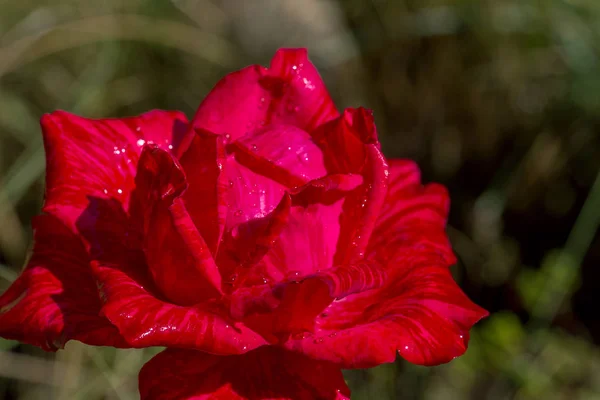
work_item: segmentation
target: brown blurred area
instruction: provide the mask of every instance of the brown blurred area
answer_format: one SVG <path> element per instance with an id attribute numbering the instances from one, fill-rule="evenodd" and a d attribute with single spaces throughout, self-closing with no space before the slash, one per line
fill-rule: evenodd
<path id="1" fill-rule="evenodd" d="M 595 183 L 600 167 L 600 3 L 594 0 L 550 0 L 543 2 L 508 0 L 126 0 L 82 1 L 0 0 L 0 291 L 4 290 L 22 267 L 31 238 L 29 220 L 40 211 L 43 191 L 44 157 L 38 120 L 42 114 L 59 108 L 90 117 L 135 115 L 153 108 L 181 109 L 190 117 L 201 100 L 222 75 L 249 64 L 266 64 L 278 47 L 307 47 L 339 107 L 364 106 L 373 109 L 385 155 L 415 159 L 422 168 L 424 181 L 444 183 L 451 191 L 452 207 L 448 231 L 460 261 L 453 269 L 458 282 L 474 301 L 493 313 L 474 329 L 468 354 L 442 367 L 421 368 L 402 361 L 372 369 L 346 373 L 355 399 L 600 399 L 600 316 L 595 306 L 600 288 L 598 225 L 600 218 L 600 183 Z M 158 350 L 126 351 L 91 348 L 73 342 L 56 355 L 0 339 L 0 399 L 136 399 L 138 367 Z"/>

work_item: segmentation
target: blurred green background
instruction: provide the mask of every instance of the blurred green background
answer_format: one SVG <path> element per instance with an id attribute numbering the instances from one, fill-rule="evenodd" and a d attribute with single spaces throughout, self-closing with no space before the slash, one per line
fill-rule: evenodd
<path id="1" fill-rule="evenodd" d="M 338 0 L 118 0 L 86 1 L 0 0 L 0 292 L 14 279 L 23 264 L 31 238 L 29 219 L 40 211 L 43 191 L 44 155 L 38 121 L 42 114 L 60 108 L 90 117 L 125 116 L 156 108 L 179 109 L 191 116 L 204 95 L 224 74 L 252 63 L 267 64 L 277 47 L 307 47 L 339 107 L 364 105 L 374 110 L 384 152 L 391 157 L 410 157 L 420 163 L 425 181 L 438 181 L 450 187 L 453 203 L 448 231 L 460 260 L 454 270 L 456 279 L 472 299 L 493 313 L 474 329 L 468 354 L 446 365 L 428 369 L 401 361 L 369 370 L 347 372 L 354 399 L 600 399 L 600 316 L 595 298 L 600 291 L 600 246 L 597 230 L 600 214 L 600 183 L 595 183 L 600 165 L 600 9 L 599 0 Z M 134 351 L 92 348 L 73 342 L 56 355 L 0 338 L 0 399 L 137 399 L 137 370 L 157 349 Z"/>

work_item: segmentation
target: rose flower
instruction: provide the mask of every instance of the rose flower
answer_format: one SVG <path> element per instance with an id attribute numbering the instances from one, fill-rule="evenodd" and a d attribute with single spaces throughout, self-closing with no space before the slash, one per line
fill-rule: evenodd
<path id="1" fill-rule="evenodd" d="M 456 260 L 444 231 L 450 202 L 445 188 L 437 184 L 421 185 L 419 169 L 411 160 L 387 160 L 381 153 L 372 113 L 362 108 L 338 111 L 305 50 L 278 50 L 268 68 L 253 65 L 224 77 L 202 103 L 190 123 L 181 112 L 151 111 L 137 117 L 93 120 L 58 111 L 42 117 L 47 167 L 44 213 L 34 219 L 34 250 L 22 274 L 0 298 L 0 335 L 54 351 L 70 340 L 101 346 L 132 347 L 164 346 L 168 348 L 145 365 L 140 374 L 141 399 L 346 399 L 349 394 L 340 369 L 365 368 L 395 361 L 397 354 L 414 364 L 433 365 L 448 362 L 466 351 L 471 326 L 488 314 L 465 297 L 448 270 Z"/>

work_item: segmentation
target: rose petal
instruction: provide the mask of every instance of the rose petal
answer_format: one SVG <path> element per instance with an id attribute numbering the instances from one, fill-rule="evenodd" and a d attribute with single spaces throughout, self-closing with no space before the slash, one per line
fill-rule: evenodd
<path id="1" fill-rule="evenodd" d="M 84 118 L 62 111 L 58 111 L 44 116 L 41 121 L 43 130 L 47 162 L 46 199 L 43 211 L 60 218 L 68 227 L 73 228 L 76 220 L 89 204 L 89 196 L 115 200 L 127 206 L 129 195 L 134 186 L 134 179 L 138 157 L 144 144 L 152 142 L 163 148 L 176 150 L 186 130 L 187 121 L 183 113 L 154 110 L 136 117 L 117 119 L 103 119 L 97 120 Z"/>
<path id="2" fill-rule="evenodd" d="M 278 238 L 257 266 L 253 267 L 246 277 L 245 285 L 260 284 L 266 279 L 271 282 L 280 282 L 284 280 L 296 280 L 322 270 L 332 267 L 335 253 L 338 246 L 338 239 L 341 235 L 339 222 L 347 200 L 347 193 L 355 190 L 362 182 L 362 178 L 358 175 L 333 175 L 311 182 L 299 190 L 292 198 L 292 204 L 286 224 L 282 229 Z"/>
<path id="3" fill-rule="evenodd" d="M 221 292 L 221 277 L 207 245 L 193 223 L 180 197 L 187 186 L 186 179 L 179 165 L 170 154 L 160 149 L 145 146 L 139 161 L 134 198 L 132 213 L 137 210 L 146 226 L 143 233 L 144 239 L 144 250 L 149 268 L 155 282 L 165 296 L 172 302 L 182 305 L 190 305 L 219 296 Z"/>
<path id="4" fill-rule="evenodd" d="M 436 184 L 430 184 L 423 186 L 420 181 L 420 172 L 418 167 L 414 162 L 407 160 L 390 160 L 390 177 L 389 190 L 376 222 L 374 231 L 369 243 L 368 253 L 376 253 L 384 259 L 394 252 L 399 243 L 404 246 L 409 243 L 418 248 L 429 248 L 433 252 L 445 258 L 448 266 L 457 262 L 445 232 L 445 228 L 450 202 L 447 190 L 443 186 Z"/>
<path id="5" fill-rule="evenodd" d="M 347 196 L 344 205 L 344 209 L 339 221 L 340 229 L 340 235 L 334 260 L 334 265 L 353 265 L 363 258 L 378 216 L 385 200 L 389 172 L 385 158 L 376 146 L 371 144 L 365 146 L 366 154 L 366 161 L 362 172 L 363 184 Z"/>
<path id="6" fill-rule="evenodd" d="M 254 171 L 273 179 L 289 188 L 300 186 L 305 184 L 312 180 L 320 178 L 327 174 L 321 150 L 312 140 L 308 133 L 296 127 L 287 125 L 272 125 L 267 128 L 241 138 L 233 144 L 236 151 L 236 159 Z"/>
<path id="7" fill-rule="evenodd" d="M 224 168 L 227 179 L 228 190 L 225 196 L 228 211 L 225 226 L 225 231 L 230 232 L 238 225 L 257 219 L 263 218 L 272 212 L 280 202 L 284 195 L 286 188 L 281 184 L 265 176 L 261 175 L 242 165 L 235 159 L 234 155 L 228 155 Z"/>
<path id="8" fill-rule="evenodd" d="M 285 124 L 295 126 L 306 131 L 310 131 L 322 123 L 336 117 L 338 113 L 316 69 L 308 59 L 306 49 L 279 49 L 275 55 L 268 69 L 257 65 L 251 66 L 230 74 L 221 80 L 201 104 L 193 120 L 194 127 L 219 134 L 230 135 L 231 139 L 236 139 L 263 126 L 271 124 Z"/>
<path id="9" fill-rule="evenodd" d="M 221 273 L 226 277 L 225 282 L 232 289 L 245 281 L 245 276 L 255 264 L 263 258 L 277 240 L 282 230 L 287 225 L 291 206 L 291 197 L 286 193 L 275 210 L 263 218 L 252 220 L 237 226 L 232 232 L 228 232 L 224 237 L 223 244 L 217 260 Z"/>
<path id="10" fill-rule="evenodd" d="M 263 338 L 242 325 L 229 322 L 227 318 L 228 312 L 209 300 L 191 307 L 176 305 L 165 300 L 149 272 L 143 251 L 144 231 L 137 226 L 144 211 L 135 212 L 136 206 L 132 211 L 132 217 L 126 214 L 121 203 L 96 198 L 78 220 L 78 230 L 87 241 L 94 244 L 90 248 L 92 270 L 97 281 L 101 283 L 100 292 L 104 304 L 101 311 L 118 329 L 121 334 L 132 347 L 168 346 L 197 348 L 218 354 L 235 354 L 248 351 L 265 343 Z M 176 178 L 181 171 L 166 152 L 155 148 L 147 148 L 142 157 L 140 182 L 140 193 L 145 191 L 152 194 L 145 199 L 158 199 L 168 202 L 181 193 L 181 180 Z M 181 238 L 187 245 L 186 251 L 197 250 L 194 245 L 190 246 L 185 236 L 194 232 L 185 219 L 179 215 L 179 210 L 174 210 L 173 222 L 179 224 L 171 232 L 176 239 Z M 148 182 L 141 176 L 147 173 L 151 176 L 153 172 L 162 172 Z M 166 253 L 162 257 L 177 257 L 168 254 L 169 249 L 161 249 Z M 144 199 L 144 196 L 136 194 L 135 199 Z M 142 182 L 151 183 L 146 190 Z M 154 165 L 152 152 L 158 159 Z M 194 254 L 190 254 L 194 262 Z M 210 256 L 210 251 L 204 253 Z M 157 234 L 163 233 L 150 231 Z"/>
<path id="11" fill-rule="evenodd" d="M 390 170 L 390 188 L 366 252 L 367 264 L 373 263 L 372 270 L 363 270 L 364 275 L 349 275 L 347 280 L 340 279 L 342 287 L 351 287 L 358 282 L 365 284 L 360 290 L 368 289 L 371 281 L 372 290 L 356 293 L 334 302 L 324 310 L 315 325 L 317 329 L 313 337 L 288 342 L 289 348 L 304 351 L 309 355 L 336 362 L 350 368 L 367 367 L 394 360 L 396 349 L 406 359 L 416 364 L 433 365 L 449 361 L 466 350 L 470 327 L 488 314 L 469 300 L 454 282 L 447 268 L 454 260 L 444 229 L 449 204 L 446 190 L 438 185 L 421 186 L 419 170 L 414 163 L 406 161 L 392 161 Z M 380 262 L 386 263 L 378 268 Z"/>
<path id="12" fill-rule="evenodd" d="M 88 344 L 125 347 L 126 344 L 116 328 L 105 318 L 100 316 L 101 302 L 90 270 L 89 259 L 81 241 L 53 216 L 43 215 L 33 219 L 34 237 L 35 243 L 32 256 L 23 272 L 7 291 L 0 296 L 0 336 L 39 346 L 46 350 L 55 350 L 63 347 L 68 340 L 78 340 Z"/>
<path id="13" fill-rule="evenodd" d="M 216 256 L 217 252 L 224 230 L 228 207 L 227 202 L 228 178 L 224 171 L 226 160 L 225 148 L 222 137 L 203 131 L 198 131 L 194 136 L 191 145 L 181 158 L 180 162 L 190 184 L 183 196 L 184 203 L 194 223 L 210 249 L 212 254 Z"/>
<path id="14" fill-rule="evenodd" d="M 98 262 L 93 262 L 92 266 L 97 277 L 103 283 L 102 292 L 105 302 L 101 312 L 110 320 L 133 347 L 164 346 L 193 348 L 217 354 L 239 354 L 253 349 L 266 343 L 263 338 L 243 325 L 229 321 L 225 316 L 229 313 L 210 303 L 199 304 L 191 307 L 178 306 L 161 300 L 151 293 L 126 270 Z"/>
<path id="15" fill-rule="evenodd" d="M 192 400 L 226 399 L 231 400 L 256 400 L 260 399 L 295 400 L 348 400 L 349 392 L 339 368 L 331 364 L 312 360 L 304 356 L 270 346 L 252 351 L 244 355 L 223 357 L 199 352 L 173 349 L 166 350 L 154 357 L 143 367 L 139 377 L 141 400 Z"/>
<path id="16" fill-rule="evenodd" d="M 379 146 L 376 129 L 372 113 L 368 110 L 361 107 L 356 109 L 352 108 L 345 109 L 342 115 L 316 128 L 312 135 L 313 139 L 320 147 L 324 155 L 325 163 L 328 173 L 360 173 L 365 166 L 367 144 Z"/>
<path id="17" fill-rule="evenodd" d="M 381 288 L 351 295 L 333 303 L 325 309 L 317 321 L 314 335 L 286 342 L 286 347 L 317 359 L 331 361 L 345 368 L 366 368 L 396 360 L 396 352 L 412 363 L 424 365 L 435 365 L 447 362 L 464 353 L 467 347 L 470 328 L 488 313 L 470 301 L 455 283 L 445 265 L 435 265 L 436 259 L 424 254 L 416 254 L 408 249 L 392 262 L 402 266 L 397 268 L 389 267 L 403 272 L 387 279 L 386 285 Z"/>

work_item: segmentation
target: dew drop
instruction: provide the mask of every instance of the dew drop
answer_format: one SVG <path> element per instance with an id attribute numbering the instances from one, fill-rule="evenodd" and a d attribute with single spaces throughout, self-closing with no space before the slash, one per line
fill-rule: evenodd
<path id="1" fill-rule="evenodd" d="M 329 336 L 330 338 L 334 338 L 337 334 L 334 332 L 335 333 L 331 333 Z"/>
<path id="2" fill-rule="evenodd" d="M 257 150 L 257 147 L 254 143 L 252 146 L 252 150 L 255 151 Z"/>
<path id="3" fill-rule="evenodd" d="M 117 191 L 120 195 L 121 194 L 123 193 L 122 189 L 117 189 Z"/>
<path id="4" fill-rule="evenodd" d="M 173 148 L 173 146 L 172 145 L 168 145 L 168 147 L 171 151 Z"/>
<path id="5" fill-rule="evenodd" d="M 236 280 L 237 280 L 238 276 L 238 274 L 236 273 L 234 273 L 230 275 L 226 282 L 228 284 L 233 285 Z"/>
<path id="6" fill-rule="evenodd" d="M 104 194 L 108 194 L 108 190 L 106 189 L 103 190 Z"/>
<path id="7" fill-rule="evenodd" d="M 137 141 L 137 145 L 141 147 L 142 146 L 145 144 L 145 140 L 143 139 L 138 139 Z"/>
<path id="8" fill-rule="evenodd" d="M 241 217 L 243 215 L 243 211 L 240 209 L 236 211 L 235 210 L 234 216 L 237 217 Z"/>
<path id="9" fill-rule="evenodd" d="M 300 272 L 298 271 L 290 271 L 287 276 L 289 280 L 289 278 L 298 278 L 300 276 Z"/>
<path id="10" fill-rule="evenodd" d="M 247 348 L 247 346 L 243 346 L 242 349 L 243 350 L 245 351 Z"/>
<path id="11" fill-rule="evenodd" d="M 228 180 L 230 181 L 228 182 L 230 187 L 233 187 L 234 185 L 233 181 L 232 180 Z"/>
<path id="12" fill-rule="evenodd" d="M 135 128 L 136 132 L 141 132 L 141 127 L 139 126 Z"/>

